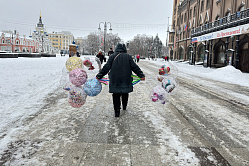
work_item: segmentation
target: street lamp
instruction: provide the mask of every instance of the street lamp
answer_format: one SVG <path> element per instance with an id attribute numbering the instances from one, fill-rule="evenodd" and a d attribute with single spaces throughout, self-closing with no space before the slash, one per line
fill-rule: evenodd
<path id="1" fill-rule="evenodd" d="M 105 23 L 107 22 L 101 22 L 100 21 L 98 30 L 101 31 L 100 24 L 103 24 L 104 26 L 104 54 L 105 52 L 105 41 L 107 28 L 108 23 L 110 25 L 110 29 L 108 30 L 112 31 L 111 24 L 110 22 Z"/>

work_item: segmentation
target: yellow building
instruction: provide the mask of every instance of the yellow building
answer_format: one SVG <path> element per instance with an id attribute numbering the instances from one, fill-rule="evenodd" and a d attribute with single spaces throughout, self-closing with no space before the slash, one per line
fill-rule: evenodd
<path id="1" fill-rule="evenodd" d="M 63 31 L 61 32 L 54 32 L 47 35 L 49 35 L 49 39 L 52 41 L 52 45 L 54 48 L 54 52 L 56 52 L 60 53 L 62 50 L 64 53 L 68 53 L 69 51 L 69 45 L 73 43 L 74 37 L 72 33 L 68 31 Z"/>

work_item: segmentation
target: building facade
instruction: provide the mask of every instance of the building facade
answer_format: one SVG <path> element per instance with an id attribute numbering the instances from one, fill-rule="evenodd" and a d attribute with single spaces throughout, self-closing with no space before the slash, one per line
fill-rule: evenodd
<path id="1" fill-rule="evenodd" d="M 249 4 L 248 0 L 174 0 L 172 23 L 172 29 L 169 35 L 170 46 L 173 59 L 189 60 L 191 64 L 195 64 L 198 62 L 202 62 L 207 67 L 222 67 L 228 65 L 232 65 L 244 72 L 249 72 L 249 10 L 248 8 Z"/>
<path id="2" fill-rule="evenodd" d="M 3 32 L 0 32 L 0 49 L 1 51 L 12 52 L 29 52 L 31 53 L 38 52 L 39 48 L 39 42 L 31 38 L 24 36 L 20 36 L 15 30 L 14 34 L 12 31 L 7 31 Z"/>
<path id="3" fill-rule="evenodd" d="M 39 45 L 39 49 L 35 50 L 38 52 L 43 53 L 53 53 L 53 49 L 51 40 L 50 39 L 49 41 L 48 34 L 45 29 L 44 24 L 43 25 L 41 15 L 40 13 L 39 21 L 36 26 L 35 31 L 33 31 L 32 35 L 28 36 L 31 38 L 36 41 L 38 41 Z"/>
<path id="4" fill-rule="evenodd" d="M 48 36 L 51 42 L 55 52 L 60 53 L 62 51 L 64 53 L 69 53 L 69 45 L 74 41 L 74 37 L 72 33 L 68 31 L 63 31 L 61 32 L 53 32 L 48 34 Z"/>
<path id="5" fill-rule="evenodd" d="M 78 52 L 81 54 L 83 54 L 84 50 L 84 46 L 83 48 L 84 44 L 84 40 L 83 37 L 78 37 L 75 39 L 75 43 L 78 47 Z"/>

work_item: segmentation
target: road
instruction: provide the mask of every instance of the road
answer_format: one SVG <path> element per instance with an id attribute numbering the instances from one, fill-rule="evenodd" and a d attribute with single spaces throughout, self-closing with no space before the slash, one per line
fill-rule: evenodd
<path id="1" fill-rule="evenodd" d="M 248 100 L 249 96 L 249 88 L 215 81 L 206 79 L 201 79 L 187 73 L 179 73 L 177 79 L 179 87 L 177 93 L 171 96 L 166 104 L 154 103 L 150 101 L 150 92 L 154 86 L 160 84 L 156 80 L 158 67 L 146 61 L 140 61 L 139 65 L 146 75 L 146 80 L 134 86 L 134 92 L 130 94 L 128 107 L 126 111 L 121 111 L 121 117 L 115 119 L 112 102 L 112 96 L 108 92 L 108 86 L 103 86 L 102 92 L 97 97 L 88 97 L 85 105 L 78 109 L 72 108 L 67 101 L 67 95 L 60 87 L 55 91 L 47 95 L 40 110 L 28 118 L 24 119 L 21 125 L 13 131 L 14 133 L 15 142 L 8 143 L 8 147 L 0 158 L 0 165 L 63 165 L 67 166 L 98 165 L 157 165 L 187 166 L 200 165 L 243 166 L 249 165 L 249 105 Z"/>

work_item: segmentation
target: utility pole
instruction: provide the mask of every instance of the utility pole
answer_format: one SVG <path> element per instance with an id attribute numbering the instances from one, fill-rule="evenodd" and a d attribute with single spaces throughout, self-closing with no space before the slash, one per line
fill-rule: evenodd
<path id="1" fill-rule="evenodd" d="M 110 22 L 105 23 L 107 22 L 100 22 L 99 24 L 99 28 L 97 29 L 101 30 L 100 25 L 101 23 L 104 24 L 104 55 L 105 53 L 105 41 L 107 28 L 108 23 L 110 25 L 110 29 L 108 30 L 112 31 L 111 24 Z"/>

